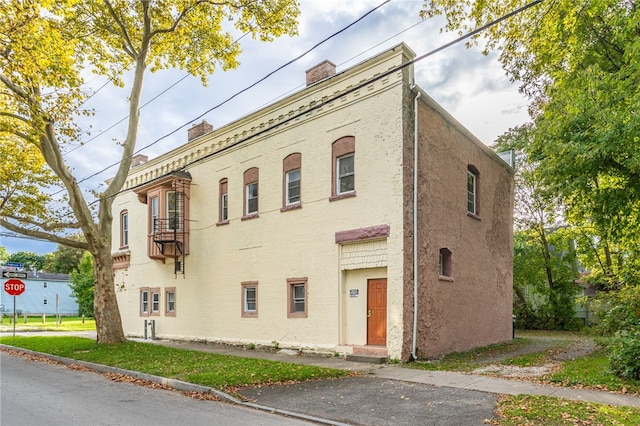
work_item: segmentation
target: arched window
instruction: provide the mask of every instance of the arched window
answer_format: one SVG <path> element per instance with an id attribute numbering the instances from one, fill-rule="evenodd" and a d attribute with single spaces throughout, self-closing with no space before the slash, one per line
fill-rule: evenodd
<path id="1" fill-rule="evenodd" d="M 301 153 L 292 153 L 283 159 L 283 205 L 282 210 L 287 210 L 301 206 Z"/>
<path id="2" fill-rule="evenodd" d="M 259 172 L 259 168 L 254 167 L 244 171 L 244 189 L 245 193 L 244 200 L 244 215 L 243 219 L 257 217 L 259 204 L 258 203 L 258 194 Z"/>
<path id="3" fill-rule="evenodd" d="M 467 210 L 471 215 L 478 216 L 479 214 L 479 172 L 477 168 L 472 165 L 468 165 L 467 176 Z"/>
<path id="4" fill-rule="evenodd" d="M 332 145 L 332 184 L 331 201 L 348 197 L 355 196 L 355 138 L 352 136 L 345 136 L 335 141 Z"/>

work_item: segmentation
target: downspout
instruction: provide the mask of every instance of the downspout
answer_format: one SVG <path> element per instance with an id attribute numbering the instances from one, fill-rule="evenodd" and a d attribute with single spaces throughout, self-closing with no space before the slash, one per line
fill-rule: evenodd
<path id="1" fill-rule="evenodd" d="M 412 342 L 412 347 L 411 356 L 413 360 L 417 360 L 416 348 L 417 344 L 418 301 L 418 100 L 422 94 L 419 90 L 414 99 L 414 153 L 413 182 L 413 285 L 414 289 L 413 302 L 413 319 Z M 416 87 L 415 83 L 409 88 L 412 90 Z"/>

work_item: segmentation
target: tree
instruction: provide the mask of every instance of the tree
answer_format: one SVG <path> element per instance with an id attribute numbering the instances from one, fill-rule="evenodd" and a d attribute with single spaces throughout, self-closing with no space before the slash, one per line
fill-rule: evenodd
<path id="1" fill-rule="evenodd" d="M 16 140 L 36 148 L 67 194 L 65 199 L 57 200 L 42 191 L 35 191 L 47 209 L 28 204 L 32 212 L 16 212 L 3 208 L 0 212 L 0 225 L 12 231 L 89 251 L 93 258 L 95 290 L 95 313 L 98 343 L 113 343 L 125 340 L 115 294 L 111 252 L 112 202 L 125 181 L 136 145 L 142 85 L 146 70 L 156 71 L 171 68 L 178 68 L 200 77 L 204 83 L 218 65 L 223 69 L 236 68 L 240 46 L 226 28 L 232 27 L 267 42 L 283 34 L 296 35 L 297 2 L 288 0 L 230 0 L 223 2 L 204 0 L 172 0 L 154 1 L 104 0 L 99 2 L 34 0 L 26 1 L 14 0 L 0 3 L 0 82 L 2 89 L 0 100 L 0 132 L 5 139 Z M 100 194 L 97 209 L 93 208 L 65 161 L 62 150 L 71 142 L 82 143 L 82 133 L 74 120 L 81 116 L 89 116 L 93 113 L 82 108 L 88 96 L 82 88 L 87 70 L 108 77 L 117 85 L 126 86 L 122 75 L 130 70 L 129 111 L 126 137 L 116 143 L 121 151 L 121 160 L 105 191 Z M 73 240 L 67 234 L 79 230 L 83 233 L 84 241 Z M 0 168 L 7 166 L 1 158 Z"/>
<path id="2" fill-rule="evenodd" d="M 563 222 L 562 213 L 563 208 L 562 200 L 546 187 L 540 173 L 538 165 L 526 152 L 532 141 L 534 126 L 529 124 L 512 129 L 499 137 L 495 148 L 500 151 L 512 150 L 516 152 L 514 204 L 515 208 L 514 222 L 517 231 L 514 235 L 514 310 L 522 323 L 531 328 L 569 329 L 575 327 L 575 280 L 578 276 L 573 231 Z"/>
<path id="3" fill-rule="evenodd" d="M 55 252 L 45 255 L 45 261 L 43 267 L 43 271 L 56 273 L 69 274 L 75 269 L 77 269 L 79 263 L 85 254 L 84 250 L 59 244 Z M 78 235 L 76 236 L 70 236 L 70 238 L 75 238 L 79 240 L 83 239 L 82 235 Z"/>
<path id="4" fill-rule="evenodd" d="M 12 262 L 21 263 L 25 269 L 34 269 L 41 270 L 44 264 L 45 256 L 32 252 L 21 251 L 12 254 L 8 256 L 7 261 Z"/>
<path id="5" fill-rule="evenodd" d="M 94 288 L 93 265 L 93 258 L 89 252 L 85 252 L 78 265 L 70 274 L 72 295 L 76 300 L 79 306 L 79 314 L 91 317 L 94 315 Z"/>
<path id="6" fill-rule="evenodd" d="M 640 8 L 635 0 L 605 0 L 587 1 L 558 0 L 551 2 L 543 2 L 491 28 L 485 33 L 487 50 L 498 49 L 503 67 L 511 78 L 521 82 L 521 91 L 530 98 L 530 112 L 535 123 L 527 152 L 538 165 L 544 185 L 563 200 L 567 220 L 580 226 L 594 236 L 602 255 L 593 266 L 601 269 L 602 284 L 618 288 L 625 283 L 639 284 L 640 235 L 637 231 L 640 226 L 640 117 L 637 112 L 640 108 L 640 29 Z M 491 8 L 482 0 L 425 0 L 424 15 L 445 14 L 448 29 L 464 30 L 485 24 L 515 9 L 522 4 L 519 0 L 502 0 L 491 2 Z"/>
<path id="7" fill-rule="evenodd" d="M 5 247 L 4 246 L 0 246 L 0 264 L 4 264 L 7 260 L 9 255 Z"/>

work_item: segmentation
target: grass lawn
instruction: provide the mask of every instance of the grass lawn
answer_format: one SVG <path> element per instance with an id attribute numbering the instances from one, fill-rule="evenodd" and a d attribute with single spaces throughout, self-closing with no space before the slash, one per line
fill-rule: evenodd
<path id="1" fill-rule="evenodd" d="M 565 425 L 640 425 L 640 409 L 632 407 L 616 407 L 603 404 L 591 403 L 580 401 L 572 401 L 564 399 L 550 397 L 527 395 L 504 396 L 499 400 L 496 412 L 499 419 L 491 423 L 495 425 L 508 426 L 528 425 L 532 426 Z"/>
<path id="2" fill-rule="evenodd" d="M 503 397 L 499 400 L 496 411 L 497 420 L 491 424 L 508 426 L 515 425 L 640 425 L 640 409 L 631 407 L 614 407 L 602 404 L 581 402 L 542 396 L 521 395 Z M 553 354 L 567 347 L 573 342 L 586 336 L 574 333 L 552 332 L 524 332 L 510 342 L 478 348 L 470 351 L 450 354 L 436 360 L 409 364 L 408 367 L 421 369 L 468 372 L 490 364 L 498 364 L 525 367 L 540 366 L 550 362 Z M 560 367 L 552 373 L 539 377 L 531 377 L 529 380 L 563 386 L 569 386 L 627 393 L 640 393 L 640 382 L 622 379 L 609 372 L 609 363 L 605 352 L 601 349 L 586 356 L 570 361 L 561 362 Z M 534 347 L 539 336 L 547 339 L 546 347 L 541 350 L 526 351 L 527 346 Z M 526 352 L 513 356 L 510 353 Z"/>
<path id="3" fill-rule="evenodd" d="M 260 359 L 238 357 L 171 348 L 153 344 L 132 341 L 113 345 L 98 345 L 95 341 L 79 337 L 41 337 L 0 337 L 0 343 L 64 357 L 127 369 L 207 386 L 228 391 L 238 387 L 345 376 L 353 373 L 347 371 Z"/>
<path id="4" fill-rule="evenodd" d="M 26 324 L 23 316 L 19 316 L 15 325 L 17 331 L 91 331 L 96 329 L 94 318 L 85 318 L 84 321 L 81 317 L 69 316 L 61 316 L 59 324 L 56 324 L 56 319 L 55 315 L 50 315 L 45 317 L 45 322 L 42 321 L 42 316 L 30 316 L 26 317 Z M 0 324 L 0 330 L 5 331 L 12 331 L 14 325 L 11 318 L 3 315 Z"/>

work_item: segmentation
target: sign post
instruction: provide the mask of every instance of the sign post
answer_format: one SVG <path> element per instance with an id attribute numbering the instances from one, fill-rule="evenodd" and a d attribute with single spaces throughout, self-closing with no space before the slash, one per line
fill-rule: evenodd
<path id="1" fill-rule="evenodd" d="M 24 283 L 20 279 L 14 278 L 9 278 L 4 284 L 4 290 L 9 294 L 13 296 L 13 337 L 15 337 L 16 323 L 16 296 L 20 295 L 25 291 L 26 287 Z"/>

